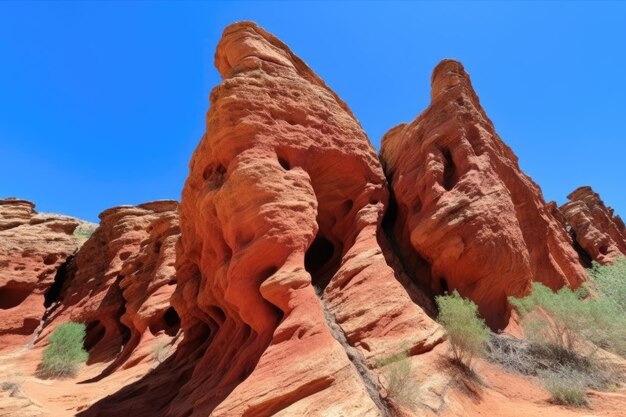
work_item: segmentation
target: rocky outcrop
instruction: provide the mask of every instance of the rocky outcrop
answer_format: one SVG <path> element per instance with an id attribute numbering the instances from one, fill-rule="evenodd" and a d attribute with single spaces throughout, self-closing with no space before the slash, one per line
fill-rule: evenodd
<path id="1" fill-rule="evenodd" d="M 0 203 L 0 324 L 0 350 L 14 349 L 31 341 L 32 335 L 39 325 L 47 306 L 55 295 L 49 292 L 67 259 L 74 253 L 84 240 L 77 231 L 81 228 L 89 229 L 89 224 L 71 217 L 45 213 L 36 213 L 34 204 L 28 201 L 15 199 L 2 199 Z"/>
<path id="2" fill-rule="evenodd" d="M 576 243 L 589 258 L 603 264 L 609 264 L 621 256 L 626 256 L 626 228 L 621 218 L 615 214 L 613 209 L 606 206 L 598 194 L 593 191 L 591 187 L 585 186 L 577 189 L 567 196 L 570 201 L 559 208 L 564 218 Z"/>
<path id="3" fill-rule="evenodd" d="M 165 390 L 154 377 L 93 406 L 85 415 L 108 415 L 138 402 L 146 407 L 143 415 L 196 416 L 343 415 L 374 416 L 388 415 L 386 403 L 381 397 L 374 368 L 377 360 L 404 351 L 418 355 L 442 341 L 442 331 L 413 299 L 428 305 L 426 298 L 407 280 L 405 289 L 384 257 L 379 227 L 388 197 L 382 168 L 362 129 L 346 105 L 282 42 L 256 25 L 244 22 L 228 26 L 217 48 L 215 63 L 224 81 L 211 92 L 206 132 L 193 156 L 180 207 L 181 244 L 177 253 L 177 288 L 171 302 L 180 315 L 185 337 L 173 358 L 156 372 L 163 384 L 175 376 L 179 391 Z M 140 399 L 133 391 L 146 392 Z"/>
<path id="4" fill-rule="evenodd" d="M 61 280 L 58 299 L 50 307 L 41 340 L 45 341 L 46 337 L 58 324 L 69 321 L 81 322 L 87 325 L 85 347 L 89 352 L 89 363 L 113 361 L 102 373 L 101 378 L 127 362 L 140 342 L 165 334 L 170 339 L 178 333 L 180 325 L 177 313 L 170 305 L 169 300 L 175 288 L 175 246 L 179 237 L 178 216 L 178 203 L 174 201 L 156 201 L 134 206 L 122 206 L 109 209 L 100 214 L 101 221 L 99 226 L 70 262 Z"/>
<path id="5" fill-rule="evenodd" d="M 388 197 L 384 177 L 375 152 L 350 110 L 315 74 L 278 39 L 251 23 L 238 23 L 227 28 L 217 48 L 215 63 L 224 80 L 212 93 L 206 133 L 193 155 L 181 202 L 181 244 L 178 263 L 179 285 L 172 302 L 180 311 L 185 334 L 195 335 L 201 327 L 210 340 L 196 371 L 203 388 L 189 393 L 190 384 L 180 392 L 192 397 L 193 415 L 325 415 L 329 413 L 368 416 L 386 414 L 370 371 L 377 359 L 406 350 L 418 354 L 441 340 L 438 326 L 413 302 L 386 261 L 378 241 L 378 229 Z M 170 415 L 179 415 L 188 410 L 170 408 Z"/>
<path id="6" fill-rule="evenodd" d="M 554 289 L 566 285 L 576 287 L 586 278 L 566 231 L 550 212 L 537 185 L 520 170 L 516 156 L 499 137 L 481 105 L 467 74 L 459 62 L 444 59 L 435 69 L 432 78 L 431 104 L 415 121 L 392 128 L 383 138 L 381 157 L 397 203 L 389 216 L 389 231 L 394 236 L 405 261 L 419 283 L 436 294 L 454 290 L 476 302 L 482 314 L 493 328 L 500 328 L 507 323 L 507 296 L 521 296 L 528 292 L 532 280 L 540 281 Z"/>

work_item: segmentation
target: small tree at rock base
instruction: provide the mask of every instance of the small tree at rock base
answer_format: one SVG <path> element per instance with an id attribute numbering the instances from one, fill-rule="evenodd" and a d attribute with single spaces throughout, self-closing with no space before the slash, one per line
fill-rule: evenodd
<path id="1" fill-rule="evenodd" d="M 53 332 L 48 341 L 49 345 L 43 352 L 41 367 L 41 375 L 48 377 L 65 377 L 75 375 L 79 368 L 88 358 L 88 354 L 83 347 L 83 343 L 86 333 L 86 326 L 81 323 L 70 322 L 59 325 Z"/>
<path id="2" fill-rule="evenodd" d="M 471 370 L 472 360 L 478 356 L 482 356 L 485 352 L 490 332 L 483 319 L 479 318 L 476 304 L 469 300 L 462 298 L 456 290 L 450 295 L 435 297 L 439 310 L 438 322 L 444 327 L 448 335 L 448 339 L 453 355 L 453 360 Z"/>

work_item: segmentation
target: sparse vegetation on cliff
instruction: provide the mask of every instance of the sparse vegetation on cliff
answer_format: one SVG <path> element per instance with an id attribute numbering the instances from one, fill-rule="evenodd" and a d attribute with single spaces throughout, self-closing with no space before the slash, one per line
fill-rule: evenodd
<path id="1" fill-rule="evenodd" d="M 594 354 L 598 347 L 620 354 L 626 353 L 626 337 L 623 332 L 626 321 L 624 313 L 617 302 L 601 294 L 591 297 L 585 287 L 575 290 L 565 287 L 555 292 L 541 284 L 535 283 L 531 294 L 523 299 L 509 298 L 510 303 L 518 310 L 522 317 L 526 337 L 533 343 L 554 351 L 555 355 L 563 355 L 569 352 L 577 352 L 584 356 L 588 357 Z"/>
<path id="2" fill-rule="evenodd" d="M 88 354 L 83 347 L 83 343 L 86 333 L 86 326 L 81 323 L 70 322 L 61 324 L 57 327 L 49 338 L 49 345 L 43 352 L 41 367 L 41 375 L 47 377 L 63 377 L 75 375 L 79 368 L 88 358 Z"/>
<path id="3" fill-rule="evenodd" d="M 478 309 L 475 303 L 470 300 L 462 298 L 456 290 L 450 295 L 436 297 L 436 301 L 439 309 L 438 321 L 445 329 L 448 335 L 448 339 L 455 362 L 470 369 L 474 358 L 484 355 L 490 332 L 485 323 L 478 315 Z"/>
<path id="4" fill-rule="evenodd" d="M 622 376 L 605 356 L 597 354 L 599 347 L 622 355 L 626 352 L 626 337 L 623 331 L 626 325 L 626 317 L 620 305 L 620 295 L 606 295 L 605 291 L 612 288 L 610 283 L 617 281 L 615 272 L 623 266 L 602 267 L 596 264 L 590 274 L 600 293 L 592 294 L 584 287 L 574 290 L 565 287 L 555 292 L 541 284 L 535 282 L 531 295 L 521 299 L 509 298 L 510 303 L 515 307 L 522 317 L 525 335 L 529 342 L 524 345 L 510 340 L 503 343 L 502 336 L 494 337 L 490 345 L 490 357 L 508 368 L 524 373 L 538 376 L 555 402 L 579 406 L 586 404 L 585 393 L 588 388 L 607 389 L 621 380 Z M 597 282 L 595 275 L 601 275 Z"/>
<path id="5" fill-rule="evenodd" d="M 602 295 L 617 305 L 615 306 L 620 309 L 622 314 L 626 314 L 626 257 L 620 257 L 612 265 L 601 265 L 595 261 L 589 271 L 590 278 Z"/>
<path id="6" fill-rule="evenodd" d="M 552 397 L 552 401 L 559 404 L 578 406 L 582 406 L 587 404 L 586 394 L 588 382 L 586 374 L 569 367 L 563 367 L 556 370 L 544 371 L 539 374 L 540 379 L 545 388 L 549 391 Z"/>
<path id="7" fill-rule="evenodd" d="M 388 397 L 392 402 L 405 407 L 414 408 L 418 406 L 417 395 L 419 385 L 412 372 L 412 367 L 410 362 L 406 353 L 401 353 L 377 362 L 377 367 L 384 367 L 384 374 L 387 381 L 387 385 Z"/>

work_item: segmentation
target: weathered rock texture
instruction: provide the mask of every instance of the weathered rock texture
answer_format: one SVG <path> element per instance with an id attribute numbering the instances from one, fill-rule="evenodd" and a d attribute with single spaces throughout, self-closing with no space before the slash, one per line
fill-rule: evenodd
<path id="1" fill-rule="evenodd" d="M 542 282 L 554 289 L 564 285 L 577 286 L 587 278 L 564 228 L 551 214 L 537 185 L 520 170 L 516 156 L 496 133 L 493 125 L 482 108 L 462 65 L 456 61 L 444 60 L 435 68 L 432 78 L 431 104 L 415 121 L 392 128 L 383 138 L 381 157 L 397 203 L 397 208 L 390 214 L 389 223 L 405 262 L 414 273 L 417 280 L 434 294 L 455 290 L 475 301 L 490 325 L 495 328 L 505 326 L 507 319 L 507 296 L 519 296 L 527 293 L 533 280 Z"/>
<path id="2" fill-rule="evenodd" d="M 406 350 L 418 354 L 442 340 L 438 326 L 414 303 L 387 264 L 377 239 L 377 232 L 388 197 L 383 172 L 365 134 L 346 105 L 297 57 L 279 40 L 252 23 L 238 23 L 227 28 L 217 48 L 215 63 L 225 81 L 211 92 L 211 107 L 207 117 L 207 131 L 192 159 L 181 202 L 182 243 L 179 254 L 179 285 L 172 303 L 180 310 L 184 331 L 193 336 L 201 327 L 209 339 L 205 354 L 195 371 L 203 389 L 189 392 L 191 383 L 180 392 L 193 398 L 193 415 L 277 415 L 380 415 L 386 413 L 373 379 L 368 373 L 376 360 Z M 170 409 L 170 415 L 178 415 L 184 410 Z"/>
<path id="3" fill-rule="evenodd" d="M 114 360 L 102 373 L 102 378 L 127 362 L 135 349 L 144 339 L 149 339 L 164 333 L 173 338 L 178 332 L 180 326 L 178 315 L 169 302 L 176 285 L 175 268 L 175 248 L 180 232 L 178 225 L 178 203 L 174 201 L 156 201 L 134 206 L 122 206 L 109 209 L 100 214 L 101 224 L 72 259 L 58 285 L 58 295 L 49 309 L 41 341 L 59 324 L 70 320 L 87 324 L 86 348 L 89 352 L 88 364 Z"/>
<path id="4" fill-rule="evenodd" d="M 33 333 L 39 325 L 46 308 L 46 294 L 55 281 L 55 277 L 64 263 L 77 249 L 83 241 L 73 233 L 82 222 L 77 219 L 60 215 L 37 213 L 34 209 L 34 204 L 28 201 L 13 199 L 0 199 L 0 350 L 17 348 L 31 341 Z"/>
<path id="5" fill-rule="evenodd" d="M 621 218 L 615 214 L 613 209 L 605 205 L 598 194 L 593 191 L 591 187 L 585 186 L 577 189 L 567 196 L 570 201 L 559 208 L 570 229 L 573 238 L 580 247 L 589 258 L 603 264 L 611 263 L 620 256 L 626 256 L 626 228 Z"/>
<path id="6" fill-rule="evenodd" d="M 211 416 L 378 416 L 388 414 L 372 370 L 376 360 L 406 350 L 415 355 L 430 349 L 442 340 L 441 330 L 411 298 L 383 256 L 377 233 L 388 197 L 383 172 L 375 152 L 350 110 L 315 74 L 278 39 L 251 23 L 237 23 L 227 28 L 217 48 L 215 63 L 224 80 L 211 92 L 206 132 L 193 156 L 179 211 L 182 236 L 177 262 L 178 285 L 171 302 L 180 315 L 185 337 L 168 367 L 190 362 L 190 368 L 174 377 L 181 388 L 177 391 L 162 389 L 153 380 L 141 400 L 129 389 L 91 408 L 93 415 L 111 413 L 138 401 L 147 407 L 142 415 Z M 417 289 L 408 287 L 413 297 L 426 302 Z"/>

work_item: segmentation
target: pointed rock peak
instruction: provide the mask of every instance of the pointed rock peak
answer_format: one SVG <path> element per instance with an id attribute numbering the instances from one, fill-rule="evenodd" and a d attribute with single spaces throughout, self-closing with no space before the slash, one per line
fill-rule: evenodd
<path id="1" fill-rule="evenodd" d="M 497 134 L 493 125 L 482 108 L 462 64 L 453 60 L 444 60 L 435 67 L 432 77 L 432 100 L 428 108 L 409 124 L 391 129 L 382 141 L 381 158 L 392 189 L 397 209 L 390 223 L 401 257 L 410 270 L 415 272 L 415 280 L 435 295 L 455 290 L 476 303 L 487 322 L 493 329 L 504 328 L 508 319 L 507 297 L 527 295 L 535 278 L 554 289 L 567 285 L 575 287 L 585 280 L 586 276 L 564 227 L 552 214 L 557 207 L 546 205 L 539 188 L 518 166 L 516 156 Z M 484 259 L 496 260 L 485 264 Z"/>
<path id="2" fill-rule="evenodd" d="M 482 112 L 479 99 L 473 88 L 469 74 L 465 70 L 464 66 L 458 61 L 451 59 L 443 59 L 434 69 L 431 78 L 431 100 L 434 101 L 441 97 L 445 97 L 446 100 L 456 100 L 459 104 L 463 105 L 466 100 L 469 100 Z"/>
<path id="3" fill-rule="evenodd" d="M 260 27 L 255 22 L 243 21 L 229 25 L 224 31 L 215 53 L 215 66 L 224 78 L 233 67 L 244 67 L 248 68 L 259 67 L 262 61 L 266 61 L 287 67 L 295 67 L 292 59 L 293 55 L 287 46 L 275 37 Z"/>
<path id="4" fill-rule="evenodd" d="M 354 118 L 354 115 L 347 105 L 310 69 L 304 61 L 292 52 L 288 46 L 275 36 L 268 32 L 252 21 L 241 21 L 227 26 L 224 31 L 216 49 L 214 63 L 223 78 L 227 78 L 235 72 L 261 68 L 268 73 L 281 71 L 294 71 L 300 76 L 310 82 L 324 89 L 331 95 L 344 111 Z"/>

